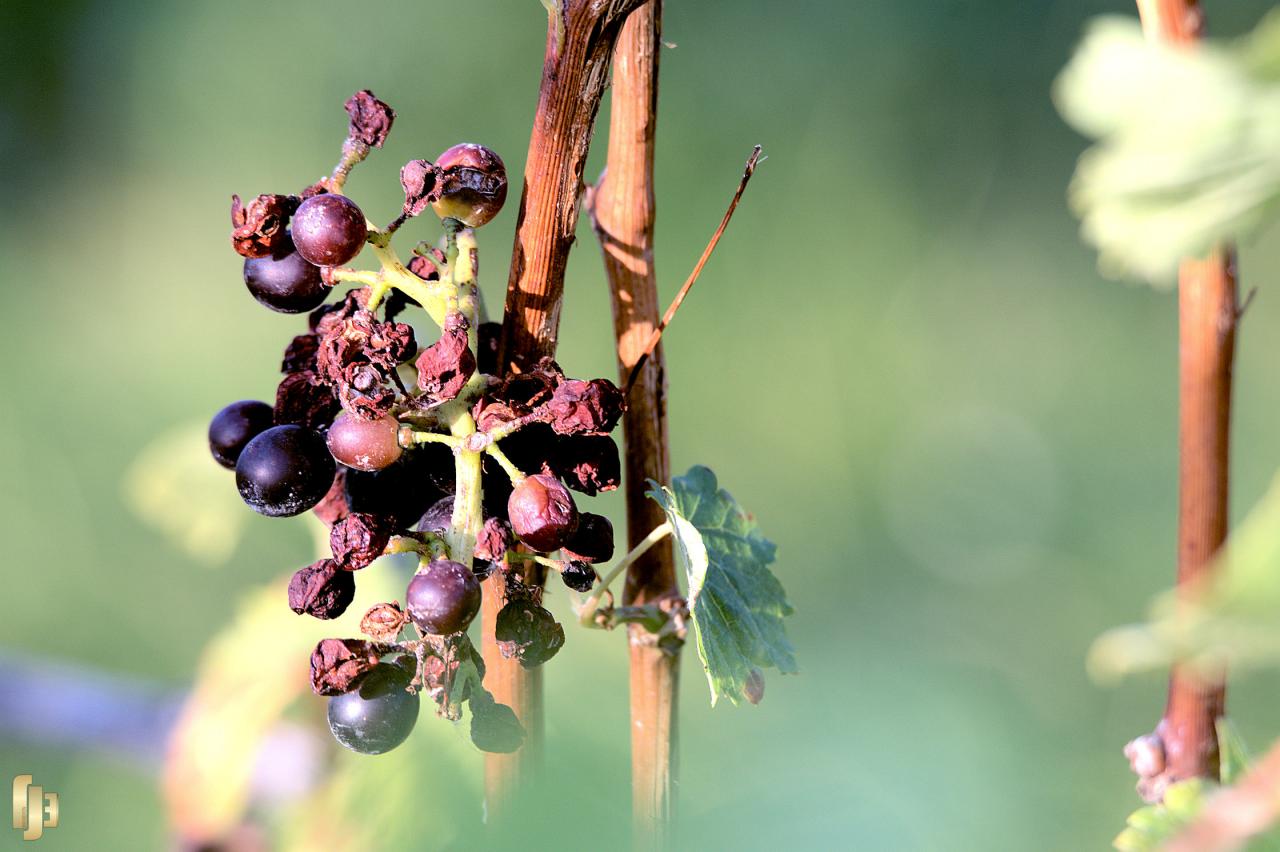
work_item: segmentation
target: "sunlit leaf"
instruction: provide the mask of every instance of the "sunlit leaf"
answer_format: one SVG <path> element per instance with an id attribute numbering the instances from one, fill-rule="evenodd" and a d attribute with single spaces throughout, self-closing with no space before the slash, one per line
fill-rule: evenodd
<path id="1" fill-rule="evenodd" d="M 1221 717 L 1217 720 L 1216 727 L 1219 749 L 1220 780 L 1223 785 L 1234 784 L 1249 768 L 1250 760 L 1244 743 L 1234 725 L 1225 717 Z"/>
<path id="2" fill-rule="evenodd" d="M 1280 664 L 1280 475 L 1264 496 L 1232 534 L 1210 580 L 1193 595 L 1195 602 L 1177 602 L 1172 592 L 1165 592 L 1153 602 L 1147 622 L 1112 630 L 1100 637 L 1089 652 L 1089 669 L 1094 676 L 1107 681 L 1128 673 L 1166 667 L 1176 659 L 1211 669 L 1225 663 L 1234 671 Z"/>
<path id="3" fill-rule="evenodd" d="M 1166 791 L 1163 802 L 1141 808 L 1128 817 L 1126 827 L 1114 840 L 1115 848 L 1124 852 L 1145 852 L 1157 850 L 1192 822 L 1203 806 L 1208 785 L 1201 779 L 1194 778 L 1171 785 Z"/>
<path id="4" fill-rule="evenodd" d="M 139 517 L 159 530 L 185 553 L 198 560 L 211 564 L 222 564 L 231 557 L 244 530 L 248 515 L 235 487 L 234 474 L 218 465 L 210 456 L 205 424 L 193 422 L 160 435 L 146 447 L 126 472 L 124 486 L 126 502 Z"/>
<path id="5" fill-rule="evenodd" d="M 1097 143 L 1082 155 L 1070 188 L 1070 204 L 1082 220 L 1083 237 L 1100 250 L 1100 266 L 1106 275 L 1138 277 L 1158 286 L 1172 286 L 1180 258 L 1204 253 L 1223 238 L 1248 238 L 1275 215 L 1280 192 L 1280 14 L 1265 19 L 1250 38 L 1230 43 L 1204 42 L 1192 50 L 1147 41 L 1134 18 L 1105 17 L 1092 22 L 1080 47 L 1055 83 L 1054 96 L 1063 118 Z"/>
<path id="6" fill-rule="evenodd" d="M 781 585 L 768 567 L 774 561 L 776 547 L 757 532 L 755 522 L 726 491 L 719 488 L 715 475 L 707 468 L 695 465 L 685 476 L 675 478 L 672 489 L 653 484 L 649 495 L 663 506 L 673 530 L 676 552 L 687 578 L 689 605 L 698 652 L 709 681 L 713 706 L 721 695 L 736 703 L 748 697 L 743 693 L 755 667 L 774 667 L 783 672 L 797 671 L 792 647 L 785 633 L 783 618 L 793 612 Z"/>
<path id="7" fill-rule="evenodd" d="M 390 564 L 378 564 L 362 571 L 355 602 L 342 617 L 328 622 L 296 615 L 287 607 L 288 572 L 270 584 L 248 590 L 233 620 L 207 644 L 196 674 L 195 684 L 183 708 L 170 743 L 164 773 L 164 787 L 170 818 L 184 838 L 219 839 L 242 819 L 249 805 L 250 784 L 264 739 L 297 698 L 311 701 L 318 732 L 329 738 L 323 723 L 324 700 L 312 696 L 308 678 L 310 653 L 319 639 L 331 636 L 357 636 L 360 617 L 370 604 L 396 595 L 403 587 Z"/>
<path id="8" fill-rule="evenodd" d="M 455 849 L 463 838 L 474 837 L 484 817 L 481 808 L 481 762 L 460 724 L 438 718 L 426 697 L 415 729 L 403 744 L 385 754 L 373 756 L 337 749 L 331 772 L 322 788 L 290 811 L 284 820 L 277 847 L 288 852 L 361 852 L 378 849 Z"/>

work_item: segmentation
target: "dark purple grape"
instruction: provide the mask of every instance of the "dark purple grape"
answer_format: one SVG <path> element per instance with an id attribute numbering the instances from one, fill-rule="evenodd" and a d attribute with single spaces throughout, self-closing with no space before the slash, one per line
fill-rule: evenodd
<path id="1" fill-rule="evenodd" d="M 319 268 L 305 260 L 294 248 L 292 240 L 288 239 L 273 255 L 245 260 L 243 272 L 245 284 L 253 297 L 261 304 L 275 311 L 286 313 L 303 313 L 314 309 L 324 302 L 330 290 L 323 282 Z"/>
<path id="2" fill-rule="evenodd" d="M 371 471 L 384 469 L 398 460 L 403 452 L 398 440 L 400 423 L 393 417 L 387 416 L 372 420 L 360 418 L 343 411 L 337 416 L 327 434 L 327 442 L 330 450 L 336 460 L 356 470 Z"/>
<path id="3" fill-rule="evenodd" d="M 597 577 L 595 570 L 590 564 L 578 561 L 570 561 L 565 563 L 560 573 L 564 583 L 568 588 L 581 593 L 589 592 L 594 584 Z"/>
<path id="4" fill-rule="evenodd" d="M 550 611 L 528 599 L 518 598 L 509 601 L 497 614 L 494 634 L 502 655 L 517 659 L 524 668 L 532 668 L 542 665 L 558 653 L 565 641 L 563 626 L 556 622 Z"/>
<path id="5" fill-rule="evenodd" d="M 265 516 L 278 517 L 297 515 L 315 506 L 329 490 L 336 472 L 336 466 L 321 435 L 313 430 L 295 425 L 281 425 L 265 430 L 250 441 L 242 451 L 236 465 L 237 486 L 242 497 L 251 508 Z"/>
<path id="6" fill-rule="evenodd" d="M 318 266 L 333 266 L 347 263 L 357 256 L 366 240 L 367 228 L 365 217 L 359 207 L 346 196 L 330 193 L 310 197 L 299 206 L 292 219 L 292 234 L 299 253 L 306 260 Z"/>
<path id="7" fill-rule="evenodd" d="M 569 492 L 559 480 L 547 474 L 538 474 L 527 477 L 514 487 L 508 502 L 508 518 L 515 533 L 523 542 L 536 551 L 546 553 L 559 549 L 575 531 L 578 521 L 577 509 Z"/>
<path id="8" fill-rule="evenodd" d="M 346 470 L 346 495 L 349 508 L 354 512 L 363 512 L 386 518 L 394 531 L 407 530 L 417 523 L 430 506 L 444 495 L 446 488 L 452 491 L 454 476 L 454 456 L 445 444 L 428 444 L 402 454 L 399 461 L 379 471 L 362 471 L 351 469 Z"/>
<path id="9" fill-rule="evenodd" d="M 382 754 L 400 745 L 409 735 L 416 724 L 420 707 L 420 699 L 417 693 L 407 691 L 411 676 L 402 667 L 388 663 L 380 663 L 361 680 L 358 689 L 330 699 L 328 709 L 329 727 L 336 740 L 344 747 L 363 754 Z"/>
<path id="10" fill-rule="evenodd" d="M 613 527 L 609 519 L 601 515 L 586 512 L 580 513 L 578 525 L 572 536 L 562 546 L 562 552 L 566 558 L 587 563 L 601 563 L 609 561 L 614 553 L 614 534 Z"/>
<path id="11" fill-rule="evenodd" d="M 443 497 L 431 505 L 423 515 L 417 526 L 418 531 L 427 532 L 443 533 L 451 527 L 454 500 L 454 496 L 450 494 Z"/>
<path id="12" fill-rule="evenodd" d="M 243 400 L 230 404 L 218 412 L 211 421 L 208 431 L 208 440 L 212 456 L 218 464 L 229 469 L 234 469 L 241 452 L 250 440 L 273 425 L 273 408 L 262 401 Z"/>
<path id="13" fill-rule="evenodd" d="M 465 630 L 480 609 L 482 596 L 480 584 L 471 570 L 456 562 L 438 558 L 411 579 L 406 592 L 406 609 L 419 628 L 428 634 L 449 635 Z"/>

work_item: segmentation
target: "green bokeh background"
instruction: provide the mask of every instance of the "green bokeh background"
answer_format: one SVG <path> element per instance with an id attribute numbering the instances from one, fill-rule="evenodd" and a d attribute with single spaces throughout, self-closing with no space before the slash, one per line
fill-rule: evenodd
<path id="1" fill-rule="evenodd" d="M 803 673 L 771 680 L 760 707 L 710 707 L 695 657 L 687 655 L 682 688 L 678 844 L 682 849 L 1103 849 L 1137 803 L 1120 745 L 1155 722 L 1164 696 L 1158 676 L 1103 689 L 1086 678 L 1083 655 L 1100 630 L 1134 618 L 1172 575 L 1175 509 L 1176 311 L 1171 295 L 1101 280 L 1063 202 L 1081 142 L 1054 114 L 1048 88 L 1091 14 L 1133 11 L 1121 0 L 671 3 L 666 12 L 658 148 L 658 267 L 665 299 L 677 288 L 718 220 L 754 142 L 768 154 L 728 234 L 667 338 L 674 465 L 709 464 L 779 546 L 778 572 L 797 610 L 789 625 Z M 341 101 L 366 86 L 400 111 L 389 145 L 357 171 L 348 187 L 376 221 L 395 213 L 398 165 L 463 139 L 488 143 L 521 174 L 541 62 L 545 18 L 534 0 L 379 2 L 6 2 L 0 9 L 0 153 L 8 202 L 0 208 L 0 283 L 4 404 L 0 407 L 1 648 L 34 659 L 65 659 L 180 689 L 243 591 L 309 559 L 305 525 L 254 518 L 230 563 L 198 564 L 132 514 L 122 497 L 124 471 L 155 436 L 240 398 L 271 395 L 279 351 L 301 322 L 256 308 L 226 242 L 228 195 L 297 189 L 329 169 L 346 126 Z M 549 785 L 522 838 L 487 838 L 467 811 L 449 848 L 615 849 L 628 834 L 627 687 L 623 637 L 574 630 L 547 672 Z M 41 841 L 47 848 L 164 848 L 167 841 L 155 778 L 120 756 L 59 750 L 0 737 L 0 781 L 22 771 L 62 794 L 64 824 Z M 1280 304 L 1268 282 L 1280 254 L 1269 238 L 1242 249 L 1242 280 L 1261 289 L 1239 338 L 1233 500 L 1237 518 L 1259 496 L 1280 462 L 1276 429 Z M 611 324 L 598 250 L 585 225 L 569 270 L 559 359 L 573 375 L 612 375 Z M 1275 736 L 1276 679 L 1257 675 L 1233 687 L 1229 706 L 1246 739 L 1258 748 Z M 516 203 L 480 233 L 484 290 L 500 304 Z M 1270 3 L 1209 2 L 1214 33 L 1243 33 Z M 4 682 L 0 695 L 21 700 L 24 683 Z M 603 166 L 603 130 L 586 174 Z M 438 848 L 425 827 L 419 847 Z"/>

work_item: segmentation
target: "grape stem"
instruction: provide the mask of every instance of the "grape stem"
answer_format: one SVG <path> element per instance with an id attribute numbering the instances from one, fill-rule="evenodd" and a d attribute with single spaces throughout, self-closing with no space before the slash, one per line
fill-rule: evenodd
<path id="1" fill-rule="evenodd" d="M 580 622 L 584 625 L 589 625 L 592 621 L 601 597 L 609 588 L 610 584 L 634 562 L 645 554 L 648 550 L 673 532 L 670 522 L 665 522 L 654 529 L 642 540 L 615 564 L 605 576 L 598 580 L 590 595 L 578 610 Z"/>
<path id="2" fill-rule="evenodd" d="M 548 568 L 559 572 L 563 572 L 563 564 L 559 561 L 537 554 L 514 550 L 508 550 L 506 555 L 514 559 L 534 562 Z"/>
<path id="3" fill-rule="evenodd" d="M 544 413 L 538 409 L 525 415 L 495 427 L 486 433 L 491 441 L 498 442 L 524 427 L 533 423 L 542 422 L 546 419 Z"/>
<path id="4" fill-rule="evenodd" d="M 445 544 L 442 536 L 435 533 L 421 532 L 423 533 L 406 534 L 393 537 L 384 550 L 384 555 L 402 553 L 414 553 L 435 558 L 445 555 Z"/>
<path id="5" fill-rule="evenodd" d="M 460 449 L 463 445 L 465 436 L 460 437 L 452 434 L 445 434 L 432 432 L 416 431 L 409 427 L 404 427 L 400 433 L 400 441 L 403 447 L 407 436 L 409 442 L 416 444 L 433 443 L 442 443 L 456 450 Z"/>
<path id="6" fill-rule="evenodd" d="M 526 477 L 511 461 L 496 443 L 491 443 L 484 447 L 484 452 L 489 455 L 499 464 L 510 479 L 513 485 L 520 484 Z"/>

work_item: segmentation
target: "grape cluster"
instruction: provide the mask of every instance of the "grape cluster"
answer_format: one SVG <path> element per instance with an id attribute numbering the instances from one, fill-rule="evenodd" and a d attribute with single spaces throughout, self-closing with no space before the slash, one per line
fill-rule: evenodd
<path id="1" fill-rule="evenodd" d="M 414 727 L 423 690 L 453 719 L 471 702 L 473 741 L 486 750 L 511 750 L 519 746 L 520 724 L 483 689 L 483 661 L 465 634 L 487 594 L 502 595 L 495 633 L 503 653 L 528 667 L 544 664 L 564 643 L 564 630 L 541 604 L 543 572 L 557 571 L 568 588 L 586 593 L 598 582 L 595 566 L 613 558 L 613 529 L 607 517 L 579 510 L 573 493 L 592 495 L 619 487 L 619 450 L 611 435 L 625 407 L 624 395 L 611 381 L 570 379 L 550 358 L 523 372 L 503 373 L 498 363 L 501 323 L 484 321 L 476 280 L 475 229 L 493 219 L 505 201 L 508 183 L 501 158 L 480 144 L 453 145 L 434 160 L 411 160 L 400 172 L 405 205 L 397 218 L 380 230 L 342 190 L 350 170 L 386 139 L 396 113 L 366 90 L 345 103 L 350 120 L 341 160 L 331 175 L 292 195 L 259 195 L 246 204 L 232 197 L 232 245 L 244 258 L 243 281 L 256 301 L 277 312 L 308 315 L 307 329 L 286 344 L 274 402 L 238 401 L 217 412 L 209 427 L 210 452 L 220 465 L 234 470 L 238 492 L 252 510 L 274 518 L 312 512 L 330 528 L 330 556 L 299 569 L 288 584 L 288 605 L 297 613 L 328 620 L 344 614 L 354 597 L 357 574 L 386 552 L 417 552 L 421 564 L 405 590 L 404 600 L 376 604 L 361 619 L 362 639 L 325 639 L 311 655 L 313 691 L 330 698 L 329 723 L 337 741 L 354 750 L 376 755 L 400 744 Z M 444 236 L 438 245 L 419 243 L 405 265 L 391 247 L 391 238 L 404 224 L 430 207 L 442 218 Z M 439 338 L 422 347 L 413 326 L 397 318 L 410 308 L 423 308 L 440 328 Z M 375 272 L 347 267 L 369 245 L 382 268 Z M 333 301 L 328 295 L 343 282 L 357 285 Z"/>

